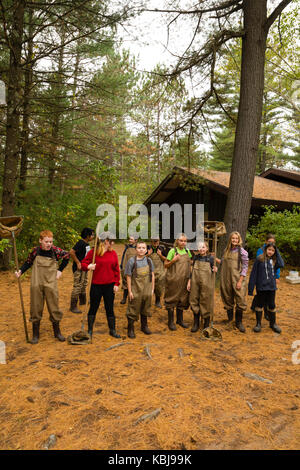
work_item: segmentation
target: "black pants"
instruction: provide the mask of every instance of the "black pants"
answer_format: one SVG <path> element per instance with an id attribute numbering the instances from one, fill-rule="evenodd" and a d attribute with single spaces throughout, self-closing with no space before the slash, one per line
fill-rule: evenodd
<path id="1" fill-rule="evenodd" d="M 275 310 L 275 295 L 276 291 L 274 290 L 270 291 L 259 291 L 257 292 L 256 301 L 256 307 L 260 309 L 261 309 L 265 306 L 266 306 L 268 310 L 273 311 Z"/>
<path id="2" fill-rule="evenodd" d="M 105 285 L 97 284 L 92 284 L 90 292 L 90 308 L 88 314 L 90 316 L 95 316 L 99 307 L 102 297 L 104 298 L 104 303 L 107 319 L 108 321 L 115 318 L 114 313 L 114 296 L 115 298 L 114 289 L 114 283 L 110 284 L 103 284 Z"/>

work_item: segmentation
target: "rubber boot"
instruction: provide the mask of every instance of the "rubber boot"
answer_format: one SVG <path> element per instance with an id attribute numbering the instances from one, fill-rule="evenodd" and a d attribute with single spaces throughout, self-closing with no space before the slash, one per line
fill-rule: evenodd
<path id="1" fill-rule="evenodd" d="M 129 318 L 128 319 L 128 337 L 133 339 L 137 337 L 136 336 L 134 332 L 134 320 L 133 320 Z"/>
<path id="2" fill-rule="evenodd" d="M 171 331 L 175 331 L 177 329 L 175 324 L 174 321 L 174 309 L 168 309 L 168 327 Z"/>
<path id="3" fill-rule="evenodd" d="M 210 324 L 210 317 L 208 316 L 209 317 L 205 317 L 204 320 L 204 324 L 203 329 L 208 328 Z"/>
<path id="4" fill-rule="evenodd" d="M 176 316 L 177 318 L 176 323 L 180 325 L 183 328 L 188 328 L 188 324 L 187 326 L 184 322 L 183 324 L 183 310 L 181 310 L 177 308 L 176 311 Z"/>
<path id="5" fill-rule="evenodd" d="M 123 293 L 123 297 L 120 303 L 123 304 L 125 304 L 127 299 L 128 293 L 128 289 L 124 289 Z"/>
<path id="6" fill-rule="evenodd" d="M 236 308 L 235 320 L 235 324 L 238 330 L 241 332 L 245 333 L 245 328 L 242 323 L 243 313 L 242 309 Z"/>
<path id="7" fill-rule="evenodd" d="M 268 312 L 270 320 L 270 328 L 275 332 L 279 334 L 280 334 L 282 330 L 281 329 L 276 323 L 276 313 L 269 310 Z"/>
<path id="8" fill-rule="evenodd" d="M 109 334 L 113 337 L 117 338 L 121 338 L 121 336 L 120 335 L 116 333 L 115 326 L 115 317 L 108 317 L 107 321 L 108 321 L 109 330 Z"/>
<path id="9" fill-rule="evenodd" d="M 88 315 L 88 333 L 91 338 L 92 338 L 93 331 L 93 327 L 95 320 L 95 315 Z"/>
<path id="10" fill-rule="evenodd" d="M 227 309 L 227 314 L 228 320 L 230 323 L 233 319 L 233 309 L 229 309 L 228 311 Z"/>
<path id="11" fill-rule="evenodd" d="M 200 314 L 197 314 L 193 313 L 194 317 L 194 321 L 193 325 L 191 329 L 191 333 L 192 331 L 193 333 L 198 331 L 199 330 L 200 320 Z"/>
<path id="12" fill-rule="evenodd" d="M 33 322 L 32 325 L 33 336 L 32 337 L 31 344 L 37 344 L 39 340 L 39 339 L 40 321 L 36 321 L 38 322 Z"/>
<path id="13" fill-rule="evenodd" d="M 148 335 L 152 334 L 152 333 L 148 327 L 147 320 L 147 316 L 143 315 L 141 315 L 141 330 L 144 334 Z"/>
<path id="14" fill-rule="evenodd" d="M 58 339 L 58 340 L 62 342 L 65 341 L 65 338 L 61 333 L 59 325 L 59 322 L 53 322 L 52 325 L 53 325 L 54 337 Z"/>
<path id="15" fill-rule="evenodd" d="M 83 312 L 77 308 L 77 296 L 75 297 L 71 297 L 70 310 L 73 313 L 79 314 Z"/>
<path id="16" fill-rule="evenodd" d="M 86 305 L 86 293 L 83 293 L 79 294 L 79 304 L 82 305 Z"/>
<path id="17" fill-rule="evenodd" d="M 261 325 L 262 315 L 262 311 L 257 311 L 255 312 L 256 314 L 256 322 L 257 322 L 255 327 L 253 329 L 254 332 L 261 332 Z"/>
<path id="18" fill-rule="evenodd" d="M 163 308 L 162 307 L 160 303 L 160 297 L 158 296 L 156 296 L 155 303 L 155 307 L 159 308 Z"/>
<path id="19" fill-rule="evenodd" d="M 269 313 L 268 310 L 266 306 L 264 306 L 264 318 L 268 321 L 270 321 Z"/>

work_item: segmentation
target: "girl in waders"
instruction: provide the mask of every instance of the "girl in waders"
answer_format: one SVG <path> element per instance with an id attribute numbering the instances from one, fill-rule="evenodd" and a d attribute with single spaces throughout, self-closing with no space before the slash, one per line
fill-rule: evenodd
<path id="1" fill-rule="evenodd" d="M 162 295 L 164 291 L 165 277 L 165 273 L 164 262 L 166 259 L 164 247 L 159 245 L 161 239 L 157 238 L 151 240 L 151 246 L 148 246 L 148 256 L 152 261 L 154 266 L 155 284 L 154 292 L 155 296 L 155 307 L 162 308 L 160 301 Z"/>
<path id="2" fill-rule="evenodd" d="M 263 250 L 263 254 L 259 255 L 256 259 L 252 268 L 248 286 L 248 294 L 253 295 L 254 286 L 257 294 L 255 310 L 257 323 L 254 328 L 254 332 L 261 332 L 261 324 L 263 307 L 266 305 L 268 313 L 270 328 L 277 333 L 281 333 L 281 329 L 276 324 L 276 315 L 275 296 L 277 288 L 276 277 L 276 269 L 284 267 L 284 263 L 276 246 L 272 242 L 265 245 Z"/>
<path id="3" fill-rule="evenodd" d="M 204 321 L 204 328 L 208 327 L 210 323 L 210 317 L 212 310 L 212 302 L 214 291 L 213 276 L 213 272 L 217 272 L 217 267 L 214 267 L 214 258 L 208 254 L 208 245 L 204 242 L 200 242 L 198 246 L 199 251 L 195 256 L 193 260 L 192 270 L 190 278 L 188 282 L 187 289 L 190 293 L 189 299 L 191 310 L 193 311 L 194 319 L 194 323 L 191 332 L 197 332 L 200 325 L 200 314 Z"/>
<path id="4" fill-rule="evenodd" d="M 50 230 L 41 231 L 39 240 L 40 246 L 34 248 L 21 268 L 15 275 L 19 277 L 32 266 L 32 271 L 30 293 L 30 321 L 32 322 L 33 336 L 31 343 L 35 344 L 39 342 L 40 322 L 42 318 L 45 300 L 48 308 L 50 320 L 52 323 L 54 333 L 54 337 L 61 341 L 65 341 L 65 337 L 61 334 L 59 324 L 64 314 L 59 310 L 57 281 L 60 277 L 64 268 L 67 266 L 70 257 L 69 253 L 53 245 L 53 234 Z M 58 259 L 63 259 L 60 265 L 58 269 Z"/>
<path id="5" fill-rule="evenodd" d="M 235 320 L 235 325 L 240 332 L 245 332 L 245 329 L 242 323 L 243 313 L 247 309 L 246 298 L 246 283 L 245 278 L 247 274 L 248 266 L 248 252 L 242 248 L 242 239 L 239 232 L 232 232 L 230 236 L 221 261 L 220 292 L 224 307 L 227 312 L 229 322 L 233 320 L 234 308 L 236 303 Z"/>
<path id="6" fill-rule="evenodd" d="M 122 279 L 122 281 L 123 297 L 120 303 L 125 305 L 128 295 L 127 277 L 125 274 L 125 268 L 130 258 L 136 256 L 136 249 L 137 237 L 135 236 L 130 236 L 129 239 L 129 243 L 126 245 L 122 255 L 120 267 Z"/>
<path id="7" fill-rule="evenodd" d="M 185 234 L 180 234 L 175 241 L 174 246 L 169 252 L 165 264 L 166 269 L 165 284 L 165 305 L 168 312 L 168 326 L 171 331 L 176 330 L 176 326 L 174 323 L 174 308 L 176 308 L 176 323 L 185 328 L 189 327 L 183 323 L 183 310 L 189 309 L 189 293 L 187 289 L 188 281 L 190 277 L 191 261 L 192 256 L 190 252 L 186 247 L 187 242 L 187 238 Z"/>
<path id="8" fill-rule="evenodd" d="M 141 316 L 141 331 L 145 334 L 149 335 L 151 332 L 148 327 L 147 319 L 151 314 L 151 305 L 154 288 L 155 277 L 154 276 L 154 267 L 152 261 L 146 256 L 147 250 L 147 244 L 144 242 L 138 242 L 136 249 L 136 256 L 130 259 L 127 264 L 125 270 L 125 275 L 127 276 L 128 294 L 129 300 L 126 314 L 128 321 L 128 338 L 135 338 L 134 327 L 134 322 L 138 320 Z"/>

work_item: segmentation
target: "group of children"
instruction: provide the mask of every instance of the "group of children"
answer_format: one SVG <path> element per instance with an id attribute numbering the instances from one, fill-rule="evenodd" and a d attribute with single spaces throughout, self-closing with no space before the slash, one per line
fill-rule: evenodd
<path id="1" fill-rule="evenodd" d="M 78 300 L 80 305 L 86 305 L 86 295 L 87 271 L 93 271 L 88 318 L 88 333 L 92 336 L 96 314 L 103 296 L 110 336 L 120 338 L 116 331 L 116 324 L 114 312 L 114 299 L 122 275 L 123 293 L 121 304 L 128 302 L 126 314 L 128 322 L 128 338 L 135 338 L 134 324 L 140 319 L 142 332 L 147 335 L 151 334 L 148 324 L 148 319 L 151 315 L 152 298 L 155 293 L 155 306 L 161 308 L 161 299 L 164 293 L 164 301 L 168 314 L 168 328 L 172 331 L 176 330 L 176 324 L 183 328 L 189 327 L 183 322 L 183 312 L 190 307 L 193 313 L 194 319 L 191 331 L 195 333 L 199 330 L 201 319 L 205 328 L 209 327 L 213 313 L 214 275 L 218 270 L 216 263 L 220 266 L 220 293 L 229 322 L 235 319 L 235 326 L 241 332 L 246 332 L 242 322 L 244 313 L 247 307 L 246 300 L 247 287 L 246 278 L 248 267 L 248 253 L 242 246 L 242 239 L 238 232 L 231 232 L 221 260 L 211 255 L 207 243 L 201 242 L 196 253 L 192 254 L 187 247 L 187 237 L 183 233 L 178 236 L 173 247 L 168 252 L 160 243 L 159 238 L 151 240 L 151 245 L 132 236 L 125 247 L 119 268 L 117 253 L 113 250 L 113 235 L 108 232 L 103 232 L 92 250 L 88 244 L 94 239 L 94 230 L 85 227 L 81 234 L 81 239 L 68 253 L 53 245 L 53 233 L 47 230 L 40 233 L 40 246 L 34 248 L 27 260 L 16 274 L 17 278 L 32 266 L 30 320 L 33 326 L 32 344 L 38 343 L 40 323 L 45 299 L 47 305 L 55 336 L 60 341 L 66 340 L 60 332 L 59 323 L 63 315 L 58 307 L 57 280 L 71 257 L 73 261 L 74 284 L 71 296 L 70 310 L 74 313 L 81 313 L 77 306 Z M 261 332 L 263 309 L 273 331 L 280 334 L 281 330 L 276 323 L 275 297 L 280 271 L 284 264 L 272 234 L 268 234 L 264 246 L 259 250 L 250 275 L 248 286 L 248 294 L 253 296 L 254 286 L 257 292 L 251 307 L 256 313 L 255 332 Z M 63 260 L 58 268 L 58 259 Z M 174 316 L 176 310 L 176 323 Z"/>

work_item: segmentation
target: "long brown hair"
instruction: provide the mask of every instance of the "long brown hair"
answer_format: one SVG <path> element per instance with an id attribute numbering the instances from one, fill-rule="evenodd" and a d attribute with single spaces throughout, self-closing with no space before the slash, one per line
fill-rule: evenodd
<path id="1" fill-rule="evenodd" d="M 274 253 L 270 258 L 273 262 L 275 266 L 276 262 L 276 245 L 273 243 L 270 243 L 266 244 L 261 255 L 259 255 L 258 259 L 263 262 L 265 262 L 266 261 L 268 257 L 266 252 L 268 247 L 273 247 L 275 251 Z"/>

